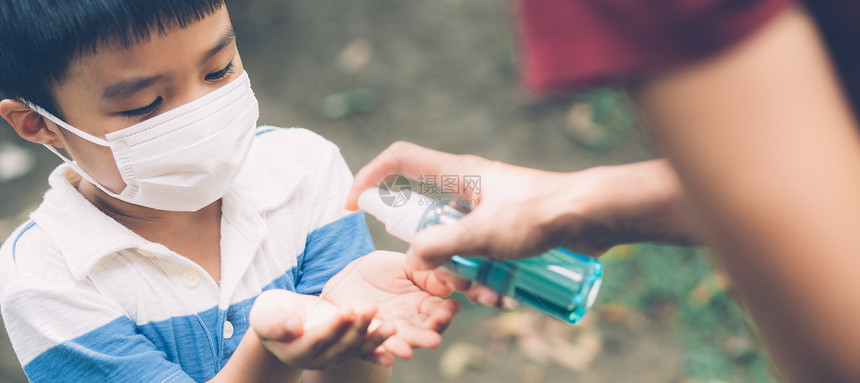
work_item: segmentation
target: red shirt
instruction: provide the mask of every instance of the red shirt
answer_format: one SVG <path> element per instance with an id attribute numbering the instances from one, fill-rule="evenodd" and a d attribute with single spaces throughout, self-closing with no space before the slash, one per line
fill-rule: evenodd
<path id="1" fill-rule="evenodd" d="M 791 0 L 518 0 L 514 3 L 518 22 L 519 42 L 523 68 L 523 86 L 530 93 L 546 95 L 609 82 L 622 82 L 632 80 L 710 55 L 727 47 L 749 35 L 790 4 Z M 824 36 L 856 111 L 860 111 L 860 0 L 811 0 L 806 4 Z"/>

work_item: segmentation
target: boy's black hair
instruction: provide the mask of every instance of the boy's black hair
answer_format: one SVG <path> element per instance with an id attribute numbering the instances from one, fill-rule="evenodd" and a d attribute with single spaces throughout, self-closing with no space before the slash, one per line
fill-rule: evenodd
<path id="1" fill-rule="evenodd" d="M 96 52 L 97 48 L 106 44 L 118 44 L 128 46 L 148 39 L 152 33 L 164 33 L 171 28 L 183 27 L 200 20 L 224 6 L 224 0 L 0 0 L 0 95 L 30 102 L 40 106 L 55 115 L 61 116 L 52 90 L 55 83 L 62 81 L 72 60 L 85 54 Z"/>

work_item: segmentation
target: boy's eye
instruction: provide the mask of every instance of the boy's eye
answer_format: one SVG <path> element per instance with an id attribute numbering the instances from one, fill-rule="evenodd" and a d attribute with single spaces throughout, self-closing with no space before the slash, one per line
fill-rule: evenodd
<path id="1" fill-rule="evenodd" d="M 163 102 L 163 98 L 159 96 L 159 97 L 150 104 L 144 107 L 132 110 L 118 112 L 119 114 L 127 117 L 134 117 L 145 116 L 150 114 L 156 110 L 158 106 Z"/>
<path id="2" fill-rule="evenodd" d="M 233 63 L 230 63 L 224 68 L 218 71 L 210 73 L 205 76 L 205 80 L 210 81 L 214 81 L 222 79 L 234 71 L 234 67 Z"/>

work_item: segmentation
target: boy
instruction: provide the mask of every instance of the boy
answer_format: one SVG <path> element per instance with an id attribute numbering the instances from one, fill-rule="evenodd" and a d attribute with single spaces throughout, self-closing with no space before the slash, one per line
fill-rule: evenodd
<path id="1" fill-rule="evenodd" d="M 352 177 L 335 145 L 304 129 L 256 128 L 258 107 L 236 47 L 235 36 L 223 0 L 129 0 L 60 2 L 33 0 L 3 2 L 0 23 L 0 91 L 9 98 L 0 102 L 0 113 L 22 138 L 47 146 L 66 162 L 53 171 L 43 203 L 0 248 L 0 305 L 12 342 L 29 380 L 57 382 L 135 381 L 142 382 L 227 381 L 385 381 L 394 356 L 409 358 L 413 347 L 436 347 L 441 332 L 456 311 L 456 303 L 431 296 L 450 292 L 431 276 L 406 272 L 402 254 L 377 252 L 358 258 L 374 250 L 362 216 L 342 209 Z M 65 148 L 70 160 L 55 148 Z"/>

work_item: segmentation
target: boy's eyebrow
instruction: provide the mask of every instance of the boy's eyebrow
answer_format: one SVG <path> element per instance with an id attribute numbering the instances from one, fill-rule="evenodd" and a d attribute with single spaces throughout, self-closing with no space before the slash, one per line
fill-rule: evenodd
<path id="1" fill-rule="evenodd" d="M 132 94 L 157 82 L 164 80 L 167 76 L 163 75 L 157 75 L 149 77 L 130 79 L 117 82 L 108 86 L 104 89 L 102 97 L 108 99 L 119 99 Z M 220 41 L 212 48 L 205 53 L 200 63 L 204 63 L 230 44 L 235 41 L 235 30 L 231 25 Z"/>
<path id="2" fill-rule="evenodd" d="M 235 30 L 232 25 L 231 25 L 222 38 L 215 46 L 206 52 L 201 61 L 201 65 L 207 61 L 223 49 L 230 44 L 235 41 Z"/>
<path id="3" fill-rule="evenodd" d="M 156 82 L 163 81 L 166 77 L 165 75 L 158 75 L 154 76 L 124 80 L 117 82 L 108 86 L 104 89 L 102 97 L 108 99 L 117 99 L 125 97 L 151 85 Z"/>

